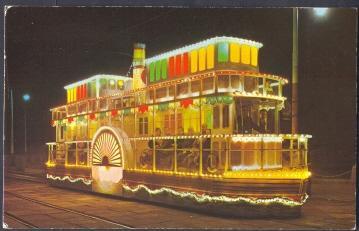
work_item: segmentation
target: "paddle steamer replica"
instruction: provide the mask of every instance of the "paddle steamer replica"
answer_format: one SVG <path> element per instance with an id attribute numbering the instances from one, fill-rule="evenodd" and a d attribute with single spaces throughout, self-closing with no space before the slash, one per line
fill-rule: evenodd
<path id="1" fill-rule="evenodd" d="M 52 116 L 51 124 L 56 129 L 56 141 L 48 144 L 47 179 L 50 184 L 139 199 L 240 216 L 291 216 L 300 214 L 300 208 L 306 200 L 310 176 L 307 160 L 309 134 L 280 134 L 280 114 L 286 99 L 282 94 L 283 86 L 289 82 L 283 77 L 259 72 L 258 56 L 261 43 L 234 37 L 215 37 L 145 59 L 145 44 L 134 44 L 132 77 L 100 74 L 66 86 L 67 104 L 50 109 Z"/>

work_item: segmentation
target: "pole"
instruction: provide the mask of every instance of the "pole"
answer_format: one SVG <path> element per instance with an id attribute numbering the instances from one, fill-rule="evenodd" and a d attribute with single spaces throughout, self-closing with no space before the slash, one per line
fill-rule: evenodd
<path id="1" fill-rule="evenodd" d="M 10 153 L 13 154 L 14 154 L 14 130 L 13 123 L 14 125 L 13 118 L 13 92 L 11 88 L 10 91 L 10 99 L 11 115 L 11 146 Z"/>
<path id="2" fill-rule="evenodd" d="M 26 108 L 25 111 L 24 115 L 25 127 L 25 132 L 24 130 L 25 134 L 24 138 L 25 136 L 25 143 L 24 147 L 25 149 L 25 153 L 27 153 L 27 128 L 26 113 Z"/>
<path id="3" fill-rule="evenodd" d="M 291 119 L 292 134 L 298 133 L 298 8 L 296 7 L 294 8 L 293 9 L 293 40 L 292 61 L 292 112 Z"/>

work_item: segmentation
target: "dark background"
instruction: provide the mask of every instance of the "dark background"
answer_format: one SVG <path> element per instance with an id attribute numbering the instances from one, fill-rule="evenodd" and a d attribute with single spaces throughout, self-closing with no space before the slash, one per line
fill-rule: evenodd
<path id="1" fill-rule="evenodd" d="M 5 83 L 5 154 L 10 152 L 10 130 L 9 89 L 12 88 L 14 93 L 14 112 L 15 152 L 22 155 L 24 148 L 24 115 L 25 105 L 21 97 L 24 92 L 31 94 L 31 101 L 26 105 L 28 117 L 29 155 L 42 152 L 46 155 L 45 142 L 54 141 L 56 132 L 50 125 L 49 108 L 66 103 L 64 85 L 101 73 L 123 75 L 128 72 L 131 62 L 133 43 L 142 42 L 146 44 L 146 56 L 148 57 L 214 36 L 233 36 L 258 41 L 264 44 L 260 52 L 259 63 L 261 72 L 284 76 L 290 80 L 291 76 L 292 50 L 292 9 L 286 8 L 189 9 L 181 8 L 79 7 L 75 8 L 65 7 L 48 8 L 12 7 L 6 12 L 5 25 L 6 78 Z M 353 9 L 329 9 L 327 15 L 321 18 L 316 16 L 311 8 L 299 9 L 299 132 L 313 135 L 309 146 L 313 172 L 321 174 L 334 174 L 350 170 L 356 159 L 356 47 L 357 11 Z M 284 93 L 290 101 L 290 83 L 284 89 Z M 289 133 L 284 124 L 283 133 Z"/>

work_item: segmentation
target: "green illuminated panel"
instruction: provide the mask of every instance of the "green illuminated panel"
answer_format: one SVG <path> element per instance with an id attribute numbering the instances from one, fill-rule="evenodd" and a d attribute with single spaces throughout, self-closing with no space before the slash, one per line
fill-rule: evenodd
<path id="1" fill-rule="evenodd" d="M 149 66 L 150 72 L 150 82 L 154 82 L 155 80 L 155 64 L 153 61 L 152 64 L 151 62 Z"/>
<path id="2" fill-rule="evenodd" d="M 218 58 L 218 62 L 228 62 L 229 58 L 229 48 L 228 43 L 224 42 L 220 42 L 222 43 L 218 43 L 218 50 L 217 54 L 218 54 L 217 60 Z"/>
<path id="3" fill-rule="evenodd" d="M 159 60 L 155 62 L 155 71 L 156 81 L 162 80 L 161 79 L 161 60 Z"/>
<path id="4" fill-rule="evenodd" d="M 166 80 L 167 78 L 167 59 L 163 59 L 162 61 L 161 59 L 161 75 L 163 80 Z"/>

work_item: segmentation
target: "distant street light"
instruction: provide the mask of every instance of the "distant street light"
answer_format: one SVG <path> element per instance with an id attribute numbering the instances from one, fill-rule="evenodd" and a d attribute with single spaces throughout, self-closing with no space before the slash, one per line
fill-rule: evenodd
<path id="1" fill-rule="evenodd" d="M 294 8 L 293 9 L 293 38 L 292 59 L 292 108 L 291 119 L 292 123 L 291 124 L 291 128 L 292 134 L 294 134 L 298 133 L 298 8 L 296 7 Z M 321 17 L 325 16 L 327 14 L 328 8 L 313 8 L 314 12 L 316 16 Z"/>
<path id="2" fill-rule="evenodd" d="M 27 102 L 30 100 L 30 95 L 26 93 L 26 94 L 23 95 L 23 99 L 26 103 Z"/>
<path id="3" fill-rule="evenodd" d="M 24 138 L 25 142 L 24 146 L 25 152 L 26 154 L 27 152 L 27 124 L 26 109 L 26 104 L 25 106 L 24 114 L 25 128 L 24 132 L 25 134 Z M 22 99 L 23 97 L 23 101 L 25 102 L 25 104 L 30 101 L 30 97 L 31 98 L 29 94 L 27 92 L 26 94 L 23 94 Z"/>

